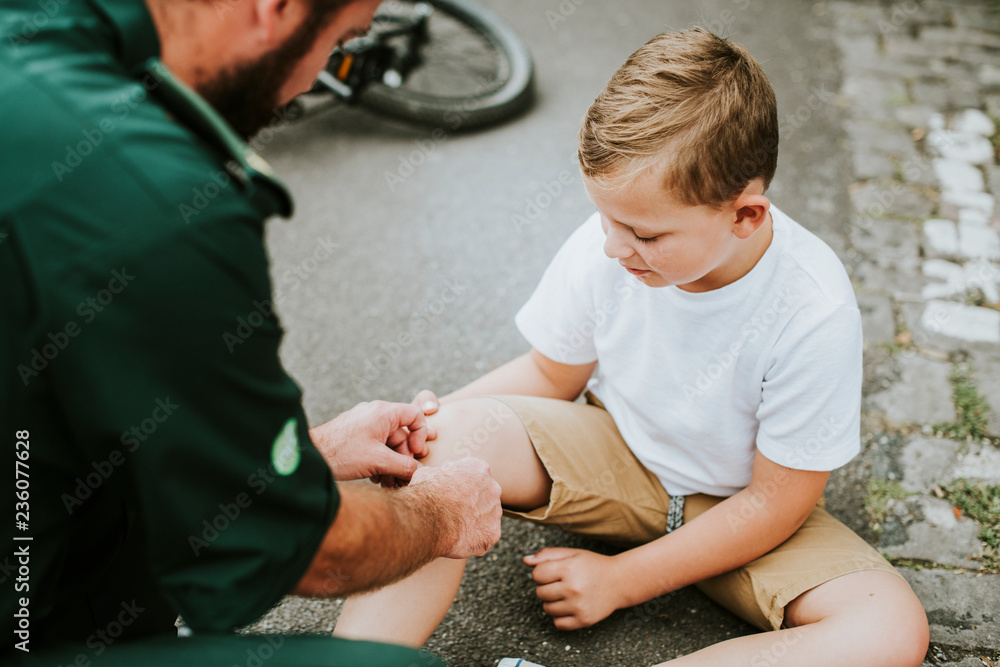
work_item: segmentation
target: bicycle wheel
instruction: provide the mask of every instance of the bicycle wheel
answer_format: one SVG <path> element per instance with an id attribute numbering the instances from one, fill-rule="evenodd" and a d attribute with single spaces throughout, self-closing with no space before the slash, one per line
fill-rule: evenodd
<path id="1" fill-rule="evenodd" d="M 530 103 L 533 68 L 531 57 L 523 43 L 513 30 L 492 12 L 468 0 L 389 0 L 380 11 L 386 25 L 392 25 L 392 14 L 421 11 L 420 5 L 430 5 L 433 11 L 427 22 L 428 37 L 420 46 L 419 64 L 406 75 L 405 79 L 393 81 L 391 75 L 369 84 L 360 91 L 359 99 L 362 104 L 387 114 L 453 131 L 470 129 L 502 121 L 524 109 Z M 377 16 L 372 30 L 378 30 L 379 20 Z"/>

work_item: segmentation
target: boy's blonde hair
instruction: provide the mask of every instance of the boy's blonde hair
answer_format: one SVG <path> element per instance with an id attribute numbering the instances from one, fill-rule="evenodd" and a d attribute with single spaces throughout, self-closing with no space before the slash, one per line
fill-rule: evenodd
<path id="1" fill-rule="evenodd" d="M 742 47 L 699 27 L 684 31 L 660 33 L 635 52 L 615 74 L 590 107 L 581 127 L 578 156 L 584 175 L 605 187 L 623 187 L 651 166 L 662 165 L 664 186 L 683 204 L 719 207 L 733 200 L 752 179 L 762 178 L 766 190 L 776 170 L 778 142 L 778 124 L 775 94 L 760 64 Z"/>

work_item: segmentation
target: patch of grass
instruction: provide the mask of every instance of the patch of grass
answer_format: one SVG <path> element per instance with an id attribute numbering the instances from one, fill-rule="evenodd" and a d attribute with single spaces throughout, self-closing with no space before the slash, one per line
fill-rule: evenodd
<path id="1" fill-rule="evenodd" d="M 942 488 L 948 501 L 979 523 L 980 527 L 979 538 L 984 544 L 984 553 L 982 560 L 985 566 L 992 570 L 1000 569 L 1000 517 L 1000 484 L 992 485 L 985 482 L 972 483 L 964 479 L 960 479 Z"/>
<path id="2" fill-rule="evenodd" d="M 950 423 L 934 424 L 932 428 L 943 436 L 959 440 L 965 440 L 970 439 L 979 440 L 987 437 L 987 413 L 990 407 L 979 393 L 972 381 L 970 368 L 967 364 L 959 363 L 954 366 L 949 379 L 952 384 L 952 396 L 956 411 L 956 420 Z"/>
<path id="3" fill-rule="evenodd" d="M 908 558 L 896 557 L 883 553 L 882 555 L 895 567 L 899 568 L 902 567 L 913 570 L 938 569 L 958 571 L 962 571 L 964 569 L 953 565 L 938 563 L 935 561 Z"/>
<path id="4" fill-rule="evenodd" d="M 868 481 L 867 492 L 864 503 L 867 516 L 873 530 L 881 532 L 881 524 L 887 519 L 889 502 L 893 499 L 904 499 L 910 495 L 899 483 L 889 480 L 873 478 Z"/>

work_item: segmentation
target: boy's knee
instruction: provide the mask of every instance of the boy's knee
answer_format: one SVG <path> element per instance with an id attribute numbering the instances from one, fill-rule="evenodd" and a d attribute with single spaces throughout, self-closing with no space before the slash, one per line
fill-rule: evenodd
<path id="1" fill-rule="evenodd" d="M 877 664 L 893 665 L 899 667 L 918 667 L 923 663 L 929 644 L 929 625 L 925 610 L 919 600 L 906 583 L 900 580 L 895 585 L 878 590 L 873 594 L 882 598 L 868 614 L 859 614 L 857 619 L 871 635 L 882 651 Z M 891 641 L 884 640 L 892 637 Z"/>
<path id="2" fill-rule="evenodd" d="M 436 431 L 438 437 L 428 443 L 430 453 L 421 462 L 427 465 L 439 465 L 455 460 L 471 456 L 485 459 L 489 457 L 489 451 L 497 440 L 498 436 L 511 421 L 517 423 L 517 418 L 511 409 L 496 399 L 484 398 L 472 398 L 452 402 L 441 405 L 437 413 L 428 417 L 428 422 Z"/>

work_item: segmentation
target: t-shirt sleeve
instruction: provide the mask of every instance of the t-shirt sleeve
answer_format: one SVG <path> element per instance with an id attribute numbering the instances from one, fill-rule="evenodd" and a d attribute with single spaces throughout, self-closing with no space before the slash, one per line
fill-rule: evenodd
<path id="1" fill-rule="evenodd" d="M 83 308 L 83 334 L 69 348 L 63 377 L 75 380 L 63 388 L 72 394 L 70 419 L 90 431 L 84 441 L 116 440 L 131 477 L 131 497 L 138 497 L 138 530 L 145 531 L 149 566 L 162 592 L 195 631 L 224 631 L 254 620 L 294 588 L 311 563 L 335 515 L 339 499 L 329 467 L 310 439 L 299 388 L 283 369 L 277 353 L 283 332 L 272 309 L 270 281 L 259 221 L 248 218 L 180 229 L 169 242 L 150 244 L 150 250 L 124 253 L 136 262 L 117 266 L 96 258 L 89 266 L 104 266 L 110 281 L 107 297 Z"/>
<path id="2" fill-rule="evenodd" d="M 576 230 L 560 249 L 544 273 L 533 294 L 516 315 L 515 322 L 520 332 L 533 347 L 548 358 L 560 363 L 574 365 L 589 363 L 598 359 L 594 339 L 594 299 L 588 278 L 592 276 L 595 253 L 601 253 L 598 258 L 603 257 L 599 215 L 595 214 Z"/>
<path id="3" fill-rule="evenodd" d="M 768 359 L 762 385 L 762 398 L 757 413 L 759 424 L 756 447 L 770 460 L 789 468 L 814 471 L 829 471 L 848 463 L 860 450 L 860 416 L 862 369 L 862 337 L 860 313 L 855 306 L 839 305 L 808 307 L 795 314 L 779 336 Z"/>

